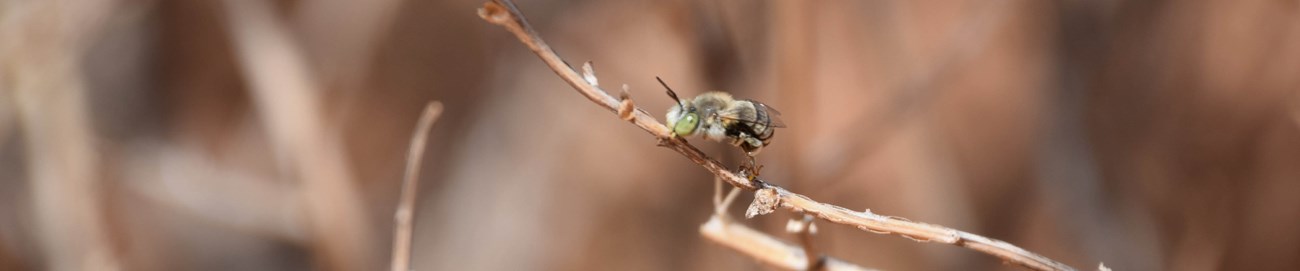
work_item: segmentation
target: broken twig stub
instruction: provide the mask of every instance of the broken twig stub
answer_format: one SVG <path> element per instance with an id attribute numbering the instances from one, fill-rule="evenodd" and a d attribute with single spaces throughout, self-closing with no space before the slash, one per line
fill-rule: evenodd
<path id="1" fill-rule="evenodd" d="M 752 218 L 756 216 L 772 213 L 775 209 L 780 204 L 780 200 L 775 189 L 770 187 L 758 190 L 755 194 L 755 197 L 753 201 L 746 211 L 746 218 Z"/>

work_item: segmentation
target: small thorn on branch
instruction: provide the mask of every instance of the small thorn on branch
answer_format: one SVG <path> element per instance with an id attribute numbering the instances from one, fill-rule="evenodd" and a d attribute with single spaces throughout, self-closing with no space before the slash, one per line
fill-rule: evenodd
<path id="1" fill-rule="evenodd" d="M 582 69 L 582 76 L 585 81 L 590 84 L 594 86 L 599 86 L 597 77 L 595 76 L 593 67 L 591 61 L 588 61 L 583 64 Z"/>

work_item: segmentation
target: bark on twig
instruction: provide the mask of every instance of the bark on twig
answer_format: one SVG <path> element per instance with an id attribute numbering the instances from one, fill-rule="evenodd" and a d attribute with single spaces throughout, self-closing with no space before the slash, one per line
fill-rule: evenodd
<path id="1" fill-rule="evenodd" d="M 643 110 L 638 108 L 631 115 L 630 121 L 656 137 L 661 145 L 680 153 L 709 171 L 718 178 L 736 187 L 753 191 L 766 190 L 776 201 L 776 205 L 796 212 L 803 212 L 834 223 L 852 226 L 871 232 L 893 234 L 920 241 L 934 241 L 964 247 L 998 257 L 1008 262 L 1038 270 L 1075 270 L 1073 268 L 1042 256 L 1001 241 L 936 225 L 913 222 L 887 216 L 878 215 L 868 212 L 858 212 L 832 205 L 818 202 L 806 197 L 766 183 L 758 179 L 750 180 L 728 170 L 726 166 L 704 154 L 680 137 L 674 136 L 668 128 L 656 120 Z M 512 2 L 505 0 L 497 0 L 486 4 L 478 12 L 480 17 L 487 21 L 504 27 L 535 53 L 559 76 L 589 100 L 617 114 L 621 100 L 611 96 L 601 88 L 592 84 L 557 55 L 535 32 Z M 725 226 L 718 223 L 715 228 L 731 229 L 738 225 Z M 701 230 L 707 237 L 714 231 L 724 230 Z M 739 250 L 748 250 L 754 247 L 734 247 Z M 801 258 L 798 265 L 806 265 L 807 261 Z M 761 244 L 750 244 L 757 247 L 771 247 Z M 710 228 L 707 222 L 704 228 Z"/>
<path id="2" fill-rule="evenodd" d="M 723 216 L 715 215 L 700 227 L 700 233 L 708 239 L 735 250 L 769 265 L 789 270 L 809 270 L 809 261 L 804 249 L 797 245 L 788 244 L 768 235 L 738 223 L 732 223 Z M 875 270 L 866 268 L 838 259 L 824 256 L 821 270 Z"/>
<path id="3" fill-rule="evenodd" d="M 842 260 L 829 257 L 808 257 L 808 255 L 821 255 L 811 248 L 809 240 L 803 239 L 803 247 L 788 244 L 776 238 L 733 221 L 726 211 L 739 193 L 741 189 L 734 189 L 724 194 L 721 180 L 715 180 L 714 214 L 709 221 L 700 226 L 700 233 L 708 239 L 746 255 L 771 266 L 789 270 L 875 270 L 862 267 Z M 811 233 L 804 226 L 800 232 L 802 237 L 809 237 Z"/>
<path id="4" fill-rule="evenodd" d="M 875 214 L 869 211 L 858 212 L 834 205 L 817 202 L 805 196 L 791 192 L 779 187 L 770 187 L 774 190 L 781 207 L 799 212 L 804 212 L 834 223 L 849 225 L 874 233 L 899 235 L 920 242 L 936 242 L 964 247 L 1000 258 L 1008 262 L 1036 270 L 1074 270 L 1076 269 L 1008 243 L 974 234 L 937 225 L 909 221 L 900 218 Z"/>
<path id="5" fill-rule="evenodd" d="M 442 104 L 438 102 L 430 102 L 426 106 L 420 118 L 417 123 L 417 127 L 413 133 L 408 150 L 408 155 L 403 183 L 401 189 L 399 205 L 394 217 L 395 225 L 392 255 L 390 266 L 392 271 L 404 271 L 409 270 L 413 215 L 415 206 L 415 201 L 418 189 L 418 174 L 430 128 L 440 115 L 442 111 Z"/>

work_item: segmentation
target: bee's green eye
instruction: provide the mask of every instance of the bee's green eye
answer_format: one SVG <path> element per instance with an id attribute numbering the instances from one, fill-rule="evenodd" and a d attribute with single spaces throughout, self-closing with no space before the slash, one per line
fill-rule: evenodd
<path id="1" fill-rule="evenodd" d="M 688 113 L 682 116 L 680 120 L 676 122 L 673 128 L 674 132 L 679 135 L 686 136 L 693 134 L 698 124 L 698 118 L 696 113 Z"/>

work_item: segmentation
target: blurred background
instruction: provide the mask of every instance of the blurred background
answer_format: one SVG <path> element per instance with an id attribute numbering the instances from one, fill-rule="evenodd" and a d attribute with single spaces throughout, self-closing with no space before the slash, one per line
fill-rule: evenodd
<path id="1" fill-rule="evenodd" d="M 706 171 L 667 149 L 655 147 L 656 139 L 575 93 L 507 32 L 476 17 L 479 1 L 214 0 L 208 1 L 101 0 L 0 0 L 0 270 L 377 270 L 386 268 L 407 143 L 425 102 L 442 101 L 446 110 L 433 128 L 422 169 L 412 259 L 415 270 L 749 270 L 769 268 L 700 236 L 697 228 L 710 216 L 713 183 Z M 1300 270 L 1300 49 L 1300 2 L 1255 0 L 1119 1 L 916 1 L 521 1 L 518 6 L 569 63 L 594 62 L 599 80 L 611 90 L 626 82 L 636 103 L 659 117 L 671 103 L 653 77 L 661 76 L 684 96 L 720 89 L 774 106 L 788 125 L 759 157 L 765 179 L 821 201 L 955 228 L 1010 242 L 1078 268 L 1091 269 L 1101 262 L 1118 270 Z M 863 266 L 893 270 L 1015 270 L 992 257 L 952 246 L 928 244 L 821 222 L 816 244 L 828 254 Z M 790 212 L 780 212 L 742 222 L 793 243 L 783 229 Z M 731 166 L 743 161 L 739 150 L 697 138 L 693 143 Z"/>

